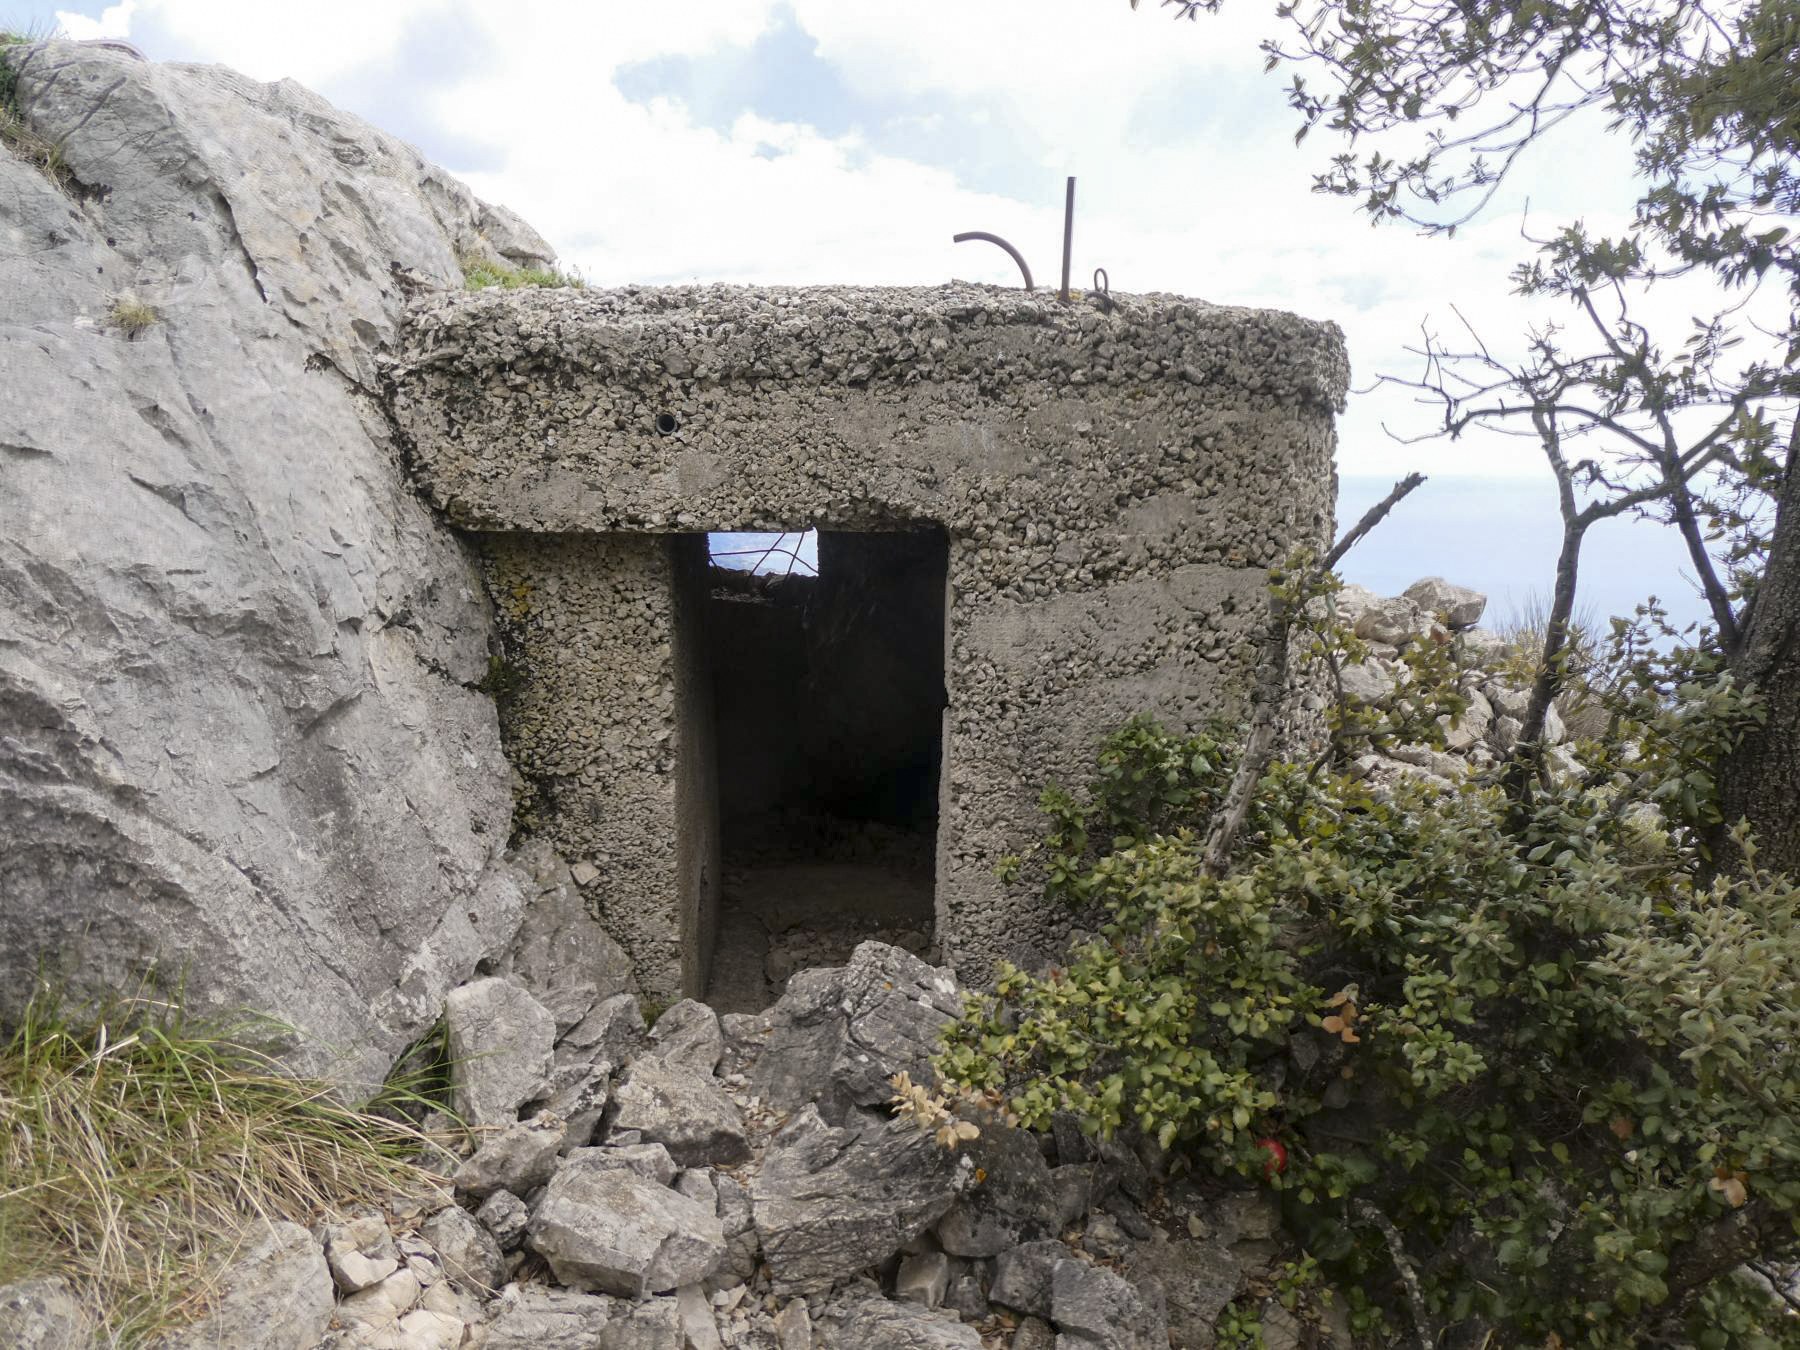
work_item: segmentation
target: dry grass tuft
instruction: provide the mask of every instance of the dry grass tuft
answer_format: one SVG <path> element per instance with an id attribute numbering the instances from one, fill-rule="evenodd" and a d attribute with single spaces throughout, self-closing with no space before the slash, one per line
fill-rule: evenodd
<path id="1" fill-rule="evenodd" d="M 152 306 L 132 296 L 121 296 L 115 302 L 106 321 L 129 338 L 133 338 L 159 321 L 160 315 Z"/>
<path id="2" fill-rule="evenodd" d="M 58 189 L 73 197 L 83 196 L 83 187 L 63 159 L 60 147 L 31 129 L 22 116 L 17 102 L 17 78 L 9 57 L 40 38 L 29 33 L 0 29 L 0 146 L 37 166 Z"/>
<path id="3" fill-rule="evenodd" d="M 1571 740 L 1595 739 L 1605 733 L 1610 718 L 1599 697 L 1611 678 L 1604 664 L 1606 627 L 1591 607 L 1580 608 L 1571 616 L 1568 638 L 1564 651 L 1566 685 L 1553 702 Z M 1549 621 L 1549 602 L 1541 596 L 1533 595 L 1497 629 L 1512 651 L 1501 672 L 1521 688 L 1527 688 L 1536 680 Z"/>
<path id="4" fill-rule="evenodd" d="M 139 996 L 76 1014 L 44 990 L 0 1046 L 0 1266 L 10 1279 L 51 1273 L 67 1277 L 118 1342 L 137 1343 L 204 1310 L 210 1278 L 252 1223 L 272 1217 L 305 1222 L 356 1203 L 425 1190 L 435 1180 L 414 1161 L 429 1142 L 413 1127 L 344 1106 L 331 1098 L 326 1084 L 285 1076 L 256 1044 L 280 1029 L 263 1020 L 220 1029 L 193 1025 L 171 1004 Z"/>

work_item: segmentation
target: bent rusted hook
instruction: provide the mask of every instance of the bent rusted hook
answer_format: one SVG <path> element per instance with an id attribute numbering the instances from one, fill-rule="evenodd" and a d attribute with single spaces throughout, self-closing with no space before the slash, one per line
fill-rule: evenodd
<path id="1" fill-rule="evenodd" d="M 983 231 L 962 232 L 953 236 L 953 242 L 958 243 L 974 240 L 989 242 L 998 246 L 1008 253 L 1018 266 L 1023 276 L 1024 286 L 1027 291 L 1034 290 L 1033 279 L 1028 265 L 1019 250 L 1003 238 L 993 233 Z"/>

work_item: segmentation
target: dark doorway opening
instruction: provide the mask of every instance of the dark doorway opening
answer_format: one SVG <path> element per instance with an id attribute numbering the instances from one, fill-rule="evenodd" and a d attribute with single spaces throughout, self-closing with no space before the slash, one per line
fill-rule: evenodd
<path id="1" fill-rule="evenodd" d="M 761 545 L 745 536 L 716 536 L 704 622 L 706 654 L 713 682 L 722 882 L 708 1000 L 721 1011 L 759 1011 L 778 995 L 795 970 L 842 963 L 860 940 L 879 938 L 927 955 L 933 953 L 934 881 L 942 743 L 947 537 L 940 528 L 896 533 L 821 532 L 800 549 L 790 533 L 754 572 L 741 559 L 760 557 Z"/>

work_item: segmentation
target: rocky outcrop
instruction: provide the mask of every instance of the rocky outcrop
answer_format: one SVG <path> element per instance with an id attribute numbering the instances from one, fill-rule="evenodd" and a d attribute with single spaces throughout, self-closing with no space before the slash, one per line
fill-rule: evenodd
<path id="1" fill-rule="evenodd" d="M 1445 743 L 1442 750 L 1419 744 L 1389 746 L 1357 756 L 1350 770 L 1380 787 L 1403 779 L 1446 789 L 1496 764 L 1512 750 L 1521 731 L 1530 694 L 1517 675 L 1502 668 L 1512 649 L 1498 634 L 1476 627 L 1487 605 L 1484 594 L 1429 576 L 1412 584 L 1400 596 L 1382 597 L 1354 584 L 1341 587 L 1335 598 L 1336 618 L 1369 646 L 1369 659 L 1340 671 L 1337 684 L 1346 700 L 1368 703 L 1389 697 L 1412 677 L 1402 657 L 1409 643 L 1455 643 L 1462 672 L 1459 685 L 1468 705 L 1458 718 L 1439 717 Z M 1545 718 L 1546 762 L 1552 775 L 1562 779 L 1579 771 L 1561 715 L 1553 704 Z"/>
<path id="2" fill-rule="evenodd" d="M 408 285 L 462 286 L 458 253 L 542 262 L 549 249 L 513 215 L 484 203 L 413 150 L 288 81 L 263 85 L 222 68 L 150 63 L 108 46 L 50 42 L 7 49 L 25 122 L 58 150 L 77 186 L 65 193 L 31 164 L 0 147 L 0 649 L 0 1011 L 29 992 L 40 963 L 67 975 L 75 989 L 125 989 L 153 966 L 199 1009 L 256 1006 L 300 1030 L 293 1053 L 300 1066 L 366 1084 L 436 1016 L 447 990 L 508 944 L 531 885 L 504 861 L 511 793 L 491 701 L 476 688 L 488 668 L 489 617 L 467 551 L 410 492 L 376 390 L 376 356 L 391 341 Z M 135 333 L 113 319 L 123 300 L 147 306 L 154 319 Z"/>
<path id="3" fill-rule="evenodd" d="M 700 1152 L 678 1161 L 669 1148 L 610 1123 L 607 1144 L 561 1151 L 565 1123 L 535 1101 L 518 1107 L 521 1117 L 479 1129 L 447 1192 L 434 1190 L 305 1229 L 278 1223 L 220 1271 L 207 1319 L 171 1336 L 165 1350 L 249 1346 L 288 1350 L 784 1350 L 966 1350 L 1005 1345 L 1028 1350 L 1207 1350 L 1220 1309 L 1232 1299 L 1266 1292 L 1280 1249 L 1275 1194 L 1160 1178 L 1118 1140 L 1096 1148 L 1068 1129 L 1040 1138 L 988 1119 L 979 1137 L 949 1149 L 907 1117 L 853 1106 L 834 1127 L 811 1101 L 790 1114 L 761 1098 L 743 1073 L 712 1074 L 644 1051 L 616 1075 L 604 1060 L 586 1065 L 615 1096 L 630 1101 L 630 1082 L 691 1075 L 741 1122 L 742 1153 L 729 1162 Z M 92 1334 L 71 1291 L 56 1280 L 31 1280 L 0 1289 L 0 1341 L 42 1350 L 93 1350 Z M 832 1062 L 825 1098 L 856 1088 L 866 1070 L 852 1057 Z M 898 953 L 866 944 L 856 970 L 905 970 Z M 778 1005 L 756 1019 L 776 1043 L 798 1030 Z M 1348 1350 L 1348 1342 L 1313 1328 L 1317 1350 Z M 674 1028 L 703 1026 L 710 1011 L 696 1004 Z M 857 982 L 846 968 L 819 972 L 843 985 Z"/>

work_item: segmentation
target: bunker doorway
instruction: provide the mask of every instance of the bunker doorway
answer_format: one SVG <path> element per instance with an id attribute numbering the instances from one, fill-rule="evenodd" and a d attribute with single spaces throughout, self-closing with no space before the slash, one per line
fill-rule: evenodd
<path id="1" fill-rule="evenodd" d="M 719 908 L 706 1000 L 721 1011 L 759 1011 L 782 992 L 789 976 L 801 969 L 844 963 L 857 943 L 874 938 L 934 956 L 934 887 L 944 707 L 947 537 L 940 528 L 891 533 L 821 532 L 814 538 L 788 534 L 768 553 L 773 536 L 713 535 L 703 637 L 712 679 L 722 869 Z"/>

